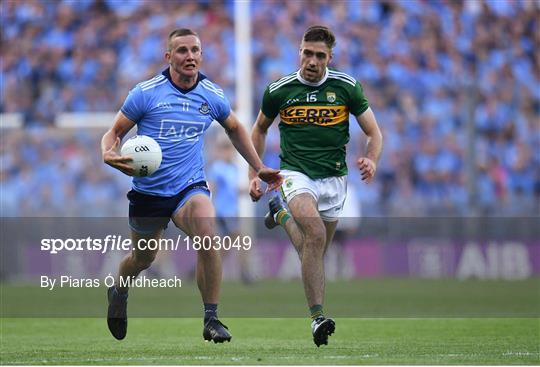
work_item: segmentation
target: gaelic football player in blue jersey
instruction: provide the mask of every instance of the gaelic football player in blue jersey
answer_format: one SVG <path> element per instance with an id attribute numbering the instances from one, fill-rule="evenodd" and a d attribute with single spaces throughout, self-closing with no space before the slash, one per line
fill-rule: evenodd
<path id="1" fill-rule="evenodd" d="M 152 79 L 140 83 L 132 89 L 114 120 L 112 128 L 103 136 L 101 146 L 103 159 L 105 163 L 129 175 L 134 173 L 129 164 L 131 158 L 122 156 L 118 152 L 121 140 L 131 128 L 137 125 L 138 134 L 150 136 L 158 142 L 161 147 L 163 156 L 160 168 L 150 177 L 133 177 L 133 189 L 128 193 L 129 205 L 129 219 L 133 244 L 138 244 L 140 239 L 159 239 L 170 220 L 189 236 L 215 236 L 214 209 L 204 175 L 203 144 L 203 135 L 214 119 L 222 125 L 236 149 L 258 174 L 259 178 L 269 184 L 269 190 L 278 188 L 282 181 L 279 171 L 265 167 L 258 156 L 246 131 L 239 122 L 222 90 L 199 71 L 202 60 L 201 42 L 196 32 L 189 29 L 176 29 L 169 34 L 165 58 L 170 67 Z M 220 253 L 214 250 L 198 250 L 196 277 L 204 305 L 204 323 L 203 336 L 205 340 L 217 342 L 231 341 L 231 334 L 217 317 L 217 311 L 222 273 Z M 151 265 L 158 251 L 144 250 L 134 247 L 132 252 L 121 261 L 119 268 L 119 276 L 115 286 L 108 289 L 108 326 L 114 337 L 120 340 L 127 334 L 127 304 L 128 290 L 118 280 L 132 278 Z"/>

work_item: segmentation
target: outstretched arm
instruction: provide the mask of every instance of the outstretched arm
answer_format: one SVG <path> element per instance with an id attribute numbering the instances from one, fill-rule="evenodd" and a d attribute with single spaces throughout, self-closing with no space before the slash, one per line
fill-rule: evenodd
<path id="1" fill-rule="evenodd" d="M 225 129 L 232 143 L 237 150 L 248 163 L 250 166 L 250 171 L 253 170 L 258 177 L 269 184 L 269 190 L 273 190 L 277 188 L 281 185 L 283 179 L 278 170 L 275 170 L 264 166 L 251 141 L 250 140 L 247 132 L 241 124 L 235 114 L 232 111 L 229 116 L 221 124 Z"/>
<path id="2" fill-rule="evenodd" d="M 261 110 L 258 115 L 252 131 L 251 138 L 254 147 L 260 158 L 264 155 L 265 147 L 265 142 L 268 129 L 272 125 L 273 120 L 264 115 L 264 114 Z M 255 171 L 251 170 L 249 171 L 250 189 L 250 195 L 253 201 L 257 201 L 262 197 L 263 193 L 260 186 L 260 182 Z"/>
<path id="3" fill-rule="evenodd" d="M 374 177 L 382 149 L 383 138 L 374 114 L 370 107 L 366 111 L 355 117 L 363 131 L 368 136 L 365 156 L 358 158 L 357 165 L 362 174 L 362 180 L 367 180 L 368 182 Z"/>
<path id="4" fill-rule="evenodd" d="M 103 162 L 115 168 L 128 175 L 132 176 L 134 172 L 133 168 L 128 163 L 132 161 L 133 158 L 121 156 L 119 152 L 119 148 L 121 141 L 126 134 L 135 124 L 135 123 L 129 120 L 120 110 L 115 117 L 113 125 L 103 136 L 101 142 L 101 149 Z"/>

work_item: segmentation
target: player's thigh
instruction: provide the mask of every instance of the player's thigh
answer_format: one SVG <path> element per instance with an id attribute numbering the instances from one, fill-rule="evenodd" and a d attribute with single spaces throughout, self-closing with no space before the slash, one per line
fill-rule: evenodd
<path id="1" fill-rule="evenodd" d="M 216 232 L 215 215 L 215 209 L 209 197 L 204 194 L 195 194 L 189 198 L 183 206 L 173 215 L 172 219 L 176 226 L 186 233 L 189 236 L 214 236 Z"/>
<path id="2" fill-rule="evenodd" d="M 293 197 L 288 203 L 291 214 L 298 225 L 305 235 L 309 236 L 313 236 L 317 238 L 321 238 L 325 240 L 326 234 L 324 223 L 319 214 L 317 203 L 313 195 L 306 193 L 302 193 Z"/>
<path id="3" fill-rule="evenodd" d="M 337 220 L 335 221 L 323 221 L 324 223 L 325 228 L 326 232 L 326 237 L 325 252 L 328 247 L 332 241 L 334 237 L 334 233 L 335 234 L 338 222 Z"/>
<path id="4" fill-rule="evenodd" d="M 284 178 L 284 182 L 281 187 L 281 192 L 284 199 L 288 204 L 297 196 L 304 194 L 310 194 L 314 199 L 317 203 L 318 199 L 317 183 L 302 172 L 295 171 L 289 170 L 282 170 L 281 173 Z"/>
<path id="5" fill-rule="evenodd" d="M 133 230 L 131 231 L 132 247 L 132 253 L 135 258 L 142 261 L 148 262 L 152 262 L 155 258 L 159 250 L 159 242 L 161 238 L 163 233 L 163 229 L 159 229 L 155 231 L 147 233 L 141 233 Z"/>

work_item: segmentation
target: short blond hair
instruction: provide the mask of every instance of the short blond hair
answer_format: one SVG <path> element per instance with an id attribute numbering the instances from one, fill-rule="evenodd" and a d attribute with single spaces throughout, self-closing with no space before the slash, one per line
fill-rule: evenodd
<path id="1" fill-rule="evenodd" d="M 200 38 L 198 34 L 194 31 L 192 29 L 184 28 L 177 28 L 179 29 L 175 29 L 169 33 L 169 34 L 167 42 L 167 48 L 170 52 L 171 51 L 172 45 L 172 40 L 176 37 L 186 36 L 191 35 L 195 36 L 198 38 Z"/>

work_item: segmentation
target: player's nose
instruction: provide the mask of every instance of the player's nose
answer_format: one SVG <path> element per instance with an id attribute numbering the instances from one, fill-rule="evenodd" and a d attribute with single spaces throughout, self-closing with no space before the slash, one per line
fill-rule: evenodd
<path id="1" fill-rule="evenodd" d="M 186 57 L 187 60 L 193 60 L 194 58 L 194 53 L 192 51 L 188 51 Z"/>

